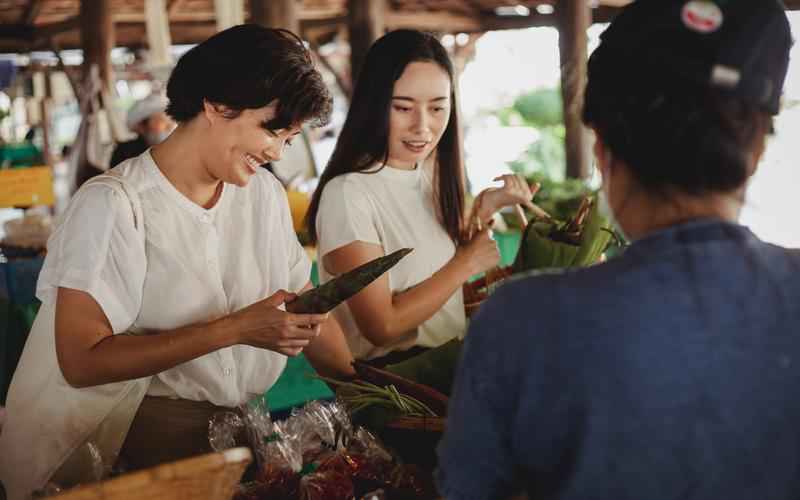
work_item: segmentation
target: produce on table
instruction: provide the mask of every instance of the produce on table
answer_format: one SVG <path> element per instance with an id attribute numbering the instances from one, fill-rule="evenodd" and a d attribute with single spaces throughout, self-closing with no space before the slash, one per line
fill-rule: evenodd
<path id="1" fill-rule="evenodd" d="M 286 310 L 293 313 L 304 314 L 322 314 L 328 312 L 360 291 L 378 278 L 395 265 L 413 249 L 405 248 L 396 251 L 391 254 L 375 259 L 339 276 L 324 284 L 300 295 L 294 300 L 286 304 Z"/>
<path id="2" fill-rule="evenodd" d="M 366 429 L 353 427 L 343 405 L 339 403 L 326 403 L 315 401 L 298 410 L 294 410 L 288 419 L 273 423 L 264 405 L 246 407 L 244 422 L 254 439 L 250 444 L 256 449 L 257 472 L 255 481 L 241 485 L 234 500 L 347 500 L 359 498 L 377 489 L 385 490 L 388 498 L 433 498 L 435 493 L 429 473 L 401 463 Z M 218 418 L 213 421 L 213 426 L 230 426 L 230 419 Z M 232 432 L 215 429 L 214 436 Z"/>

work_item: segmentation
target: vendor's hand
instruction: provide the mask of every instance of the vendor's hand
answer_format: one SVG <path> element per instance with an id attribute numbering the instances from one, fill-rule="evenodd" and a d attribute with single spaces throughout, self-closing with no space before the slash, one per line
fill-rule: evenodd
<path id="1" fill-rule="evenodd" d="M 320 325 L 328 319 L 328 314 L 298 314 L 286 312 L 277 308 L 283 303 L 292 301 L 296 298 L 295 294 L 280 290 L 268 298 L 255 303 L 231 315 L 235 327 L 239 333 L 239 343 L 270 350 L 289 356 L 297 356 L 320 332 Z"/>
<path id="2" fill-rule="evenodd" d="M 535 211 L 536 208 L 532 202 L 533 194 L 525 179 L 518 175 L 511 174 L 507 174 L 495 178 L 494 181 L 503 181 L 502 187 L 494 187 L 485 189 L 480 195 L 481 199 L 480 210 L 482 219 L 486 220 L 494 213 L 502 208 L 519 204 Z"/>
<path id="3" fill-rule="evenodd" d="M 469 242 L 459 247 L 456 253 L 455 259 L 460 259 L 469 270 L 470 276 L 487 271 L 497 266 L 500 260 L 500 254 L 495 241 L 490 236 L 490 229 L 487 227 L 476 233 Z"/>

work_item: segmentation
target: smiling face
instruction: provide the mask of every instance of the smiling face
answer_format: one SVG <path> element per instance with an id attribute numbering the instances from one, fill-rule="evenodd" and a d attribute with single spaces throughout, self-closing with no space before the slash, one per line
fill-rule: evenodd
<path id="1" fill-rule="evenodd" d="M 266 125 L 275 115 L 276 102 L 261 108 L 243 110 L 236 118 L 227 118 L 228 109 L 210 104 L 206 104 L 205 114 L 211 127 L 206 151 L 212 152 L 207 163 L 207 169 L 211 176 L 224 182 L 243 187 L 249 182 L 250 177 L 256 173 L 261 164 L 280 160 L 285 147 L 290 146 L 293 138 L 300 133 L 300 126 L 298 125 L 283 129 L 269 130 Z"/>
<path id="2" fill-rule="evenodd" d="M 390 106 L 389 127 L 388 162 L 392 167 L 411 169 L 419 162 L 425 159 L 435 148 L 447 127 L 451 106 L 451 88 L 450 79 L 446 71 L 434 62 L 413 62 L 407 65 L 400 78 L 395 82 Z"/>

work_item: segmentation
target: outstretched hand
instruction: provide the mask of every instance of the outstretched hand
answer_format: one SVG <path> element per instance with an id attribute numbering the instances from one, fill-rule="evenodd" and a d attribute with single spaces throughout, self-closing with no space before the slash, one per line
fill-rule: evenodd
<path id="1" fill-rule="evenodd" d="M 524 206 L 534 211 L 538 208 L 532 202 L 533 194 L 525 179 L 518 175 L 511 174 L 507 174 L 492 179 L 495 181 L 502 181 L 503 185 L 499 187 L 491 187 L 484 190 L 479 196 L 482 196 L 481 205 L 481 209 L 487 213 L 493 213 L 503 208 L 519 204 Z"/>

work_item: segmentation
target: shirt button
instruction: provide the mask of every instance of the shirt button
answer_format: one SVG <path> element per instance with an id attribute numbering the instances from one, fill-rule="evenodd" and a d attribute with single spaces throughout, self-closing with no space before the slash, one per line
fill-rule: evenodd
<path id="1" fill-rule="evenodd" d="M 230 376 L 232 373 L 232 369 L 230 368 L 225 368 L 223 371 L 224 375 L 226 376 Z"/>

